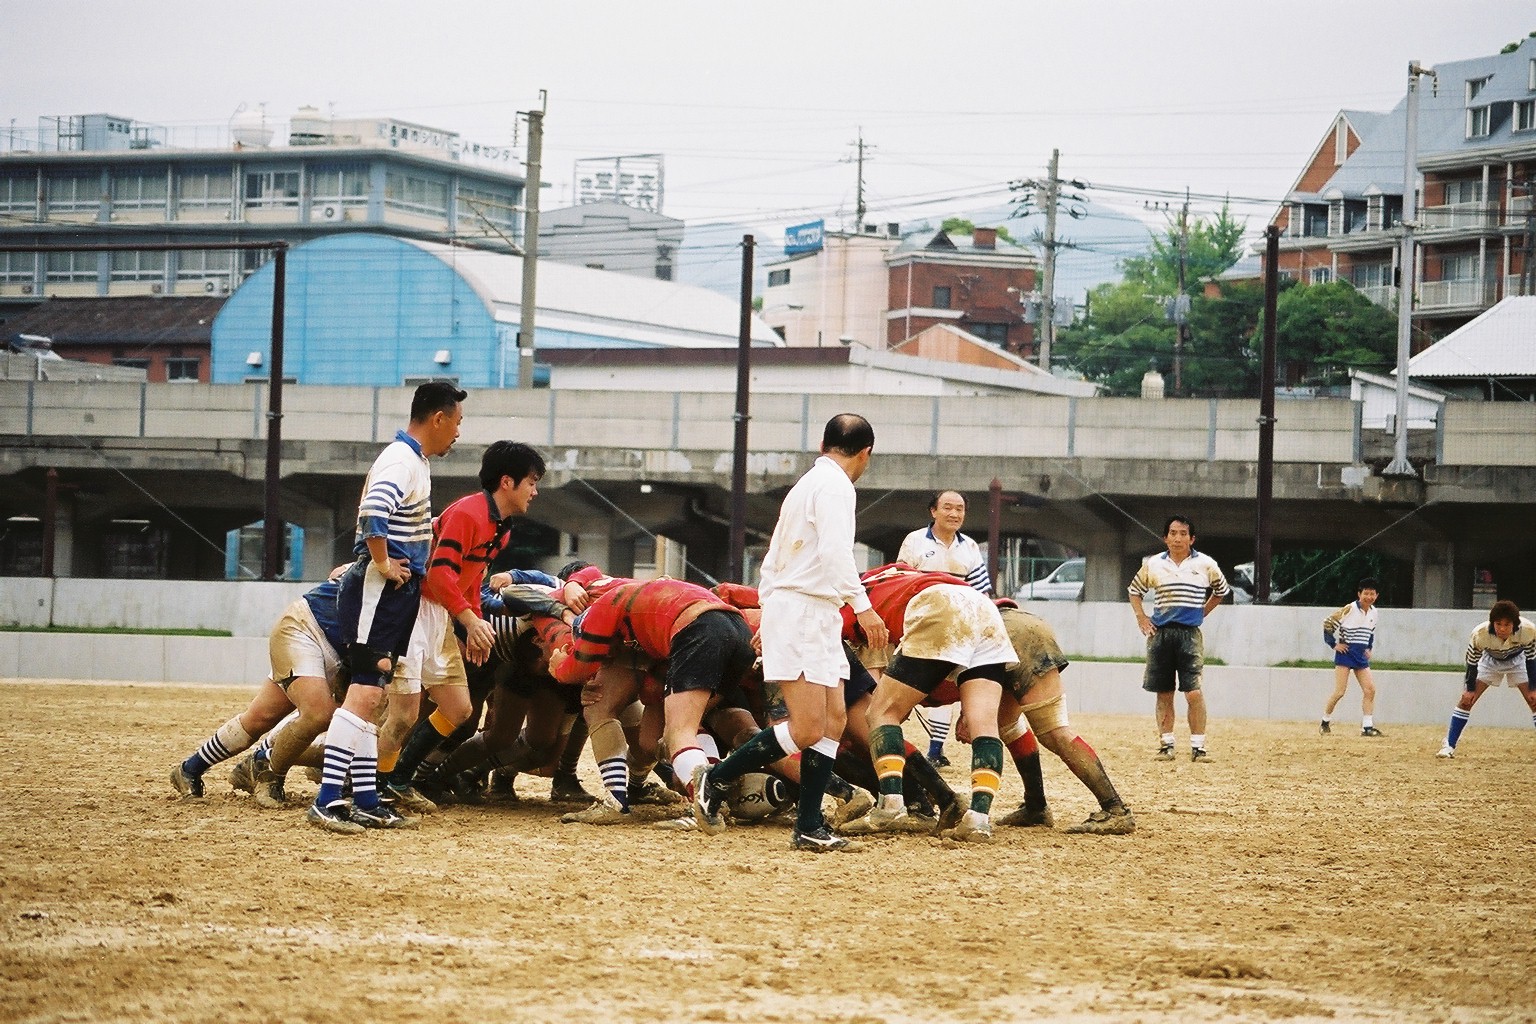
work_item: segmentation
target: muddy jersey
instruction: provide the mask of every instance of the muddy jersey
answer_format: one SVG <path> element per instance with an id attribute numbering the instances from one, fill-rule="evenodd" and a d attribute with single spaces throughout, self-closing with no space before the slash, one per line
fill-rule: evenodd
<path id="1" fill-rule="evenodd" d="M 965 579 L 949 573 L 917 570 L 902 563 L 891 563 L 868 571 L 860 577 L 873 608 L 885 624 L 890 635 L 889 647 L 894 648 L 900 641 L 904 633 L 906 608 L 911 599 L 925 589 L 942 584 L 967 586 Z M 856 649 L 865 644 L 865 639 L 851 608 L 845 605 L 843 609 L 844 639 Z"/>

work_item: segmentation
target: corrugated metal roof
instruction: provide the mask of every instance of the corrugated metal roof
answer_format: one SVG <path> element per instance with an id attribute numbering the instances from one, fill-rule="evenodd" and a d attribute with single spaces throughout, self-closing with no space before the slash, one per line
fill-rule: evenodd
<path id="1" fill-rule="evenodd" d="M 1511 297 L 1505 299 L 1412 358 L 1409 364 L 1410 378 L 1429 379 L 1507 377 L 1536 377 L 1536 297 Z"/>
<path id="2" fill-rule="evenodd" d="M 223 297 L 161 297 L 50 298 L 28 311 L 7 319 L 0 326 L 0 335 L 8 339 L 19 333 L 50 337 L 55 344 L 210 344 L 214 318 L 227 299 Z"/>
<path id="3" fill-rule="evenodd" d="M 623 336 L 635 335 L 635 341 L 687 347 L 714 347 L 738 335 L 739 305 L 728 298 L 708 289 L 614 272 L 578 267 L 542 259 L 537 268 L 537 303 L 540 326 L 566 328 L 587 333 L 602 333 L 596 325 L 606 325 Z M 405 238 L 407 242 L 435 256 L 460 274 L 479 293 L 499 322 L 515 322 L 520 316 L 522 257 Z M 784 340 L 755 314 L 751 321 L 751 338 L 755 344 L 781 346 Z"/>

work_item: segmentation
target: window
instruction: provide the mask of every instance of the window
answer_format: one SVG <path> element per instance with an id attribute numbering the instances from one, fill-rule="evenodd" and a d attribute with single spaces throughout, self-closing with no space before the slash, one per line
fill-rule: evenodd
<path id="1" fill-rule="evenodd" d="M 1367 203 L 1365 201 L 1347 200 L 1343 202 L 1343 233 L 1352 233 L 1366 230 L 1368 217 Z"/>
<path id="2" fill-rule="evenodd" d="M 1446 254 L 1441 257 L 1441 279 L 1448 281 L 1476 281 L 1478 271 L 1478 256 L 1474 253 L 1464 253 L 1462 254 Z"/>
<path id="3" fill-rule="evenodd" d="M 168 181 L 166 169 L 135 171 L 121 171 L 114 173 L 111 184 L 112 205 L 117 208 L 163 210 L 166 204 L 168 195 Z"/>
<path id="4" fill-rule="evenodd" d="M 37 260 L 37 253 L 0 253 L 0 283 L 32 283 L 35 279 Z"/>
<path id="5" fill-rule="evenodd" d="M 35 217 L 36 205 L 37 181 L 35 174 L 0 174 L 0 214 L 7 214 L 31 219 Z"/>
<path id="6" fill-rule="evenodd" d="M 62 172 L 50 175 L 47 179 L 46 192 L 48 206 L 51 212 L 97 212 L 102 198 L 102 187 L 101 176 L 97 171 L 83 172 Z"/>
<path id="7" fill-rule="evenodd" d="M 1485 137 L 1490 134 L 1491 124 L 1490 107 L 1484 106 L 1468 109 L 1467 117 L 1466 139 Z"/>
<path id="8" fill-rule="evenodd" d="M 1341 117 L 1336 123 L 1335 130 L 1335 147 L 1334 162 L 1336 166 L 1341 166 L 1346 160 L 1348 156 L 1348 143 L 1349 129 Z"/>
<path id="9" fill-rule="evenodd" d="M 178 281 L 193 281 L 221 279 L 227 281 L 234 264 L 232 251 L 204 250 L 185 250 L 177 253 L 177 269 L 176 276 Z"/>
<path id="10" fill-rule="evenodd" d="M 178 207 L 188 209 L 229 209 L 232 199 L 232 169 L 228 165 L 203 169 L 179 171 L 176 176 L 176 197 Z"/>
<path id="11" fill-rule="evenodd" d="M 396 173 L 387 173 L 385 187 L 385 204 L 392 208 L 438 216 L 447 216 L 447 184 L 443 181 Z"/>
<path id="12" fill-rule="evenodd" d="M 1466 102 L 1470 104 L 1477 99 L 1487 85 L 1490 80 L 1491 76 L 1486 76 L 1476 79 L 1468 79 L 1465 84 Z"/>
<path id="13" fill-rule="evenodd" d="M 369 174 L 365 164 L 348 164 L 347 165 L 317 166 L 312 169 L 309 177 L 311 222 L 342 221 L 345 209 L 365 209 L 368 201 Z"/>
<path id="14" fill-rule="evenodd" d="M 932 294 L 932 308 L 941 309 L 947 309 L 951 308 L 951 290 L 950 286 L 934 286 Z"/>
<path id="15" fill-rule="evenodd" d="M 1357 288 L 1362 289 L 1389 286 L 1393 283 L 1391 264 L 1383 263 L 1379 264 L 1363 264 L 1352 267 L 1350 274 L 1351 283 Z"/>
<path id="16" fill-rule="evenodd" d="M 1403 196 L 1386 196 L 1383 201 L 1383 228 L 1391 228 L 1400 225 L 1402 221 L 1403 203 Z"/>
<path id="17" fill-rule="evenodd" d="M 472 187 L 460 184 L 457 193 L 456 218 L 459 232 L 465 234 L 495 236 L 497 232 L 511 236 L 517 231 L 518 197 L 512 193 Z"/>
<path id="18" fill-rule="evenodd" d="M 769 271 L 767 282 L 768 287 L 774 287 L 786 285 L 790 284 L 791 274 L 790 268 L 775 270 Z"/>
<path id="19" fill-rule="evenodd" d="M 146 358 L 113 357 L 112 361 L 112 365 L 126 368 L 143 370 L 147 372 L 150 367 L 150 360 Z"/>
<path id="20" fill-rule="evenodd" d="M 1304 204 L 1304 227 L 1303 234 L 1308 237 L 1324 237 L 1328 236 L 1329 218 L 1329 204 Z"/>
<path id="21" fill-rule="evenodd" d="M 167 254 L 163 251 L 154 251 L 140 252 L 110 252 L 110 277 L 112 281 L 143 281 L 160 282 L 164 280 Z"/>
<path id="22" fill-rule="evenodd" d="M 996 346 L 1006 348 L 1008 334 L 1008 325 L 1001 323 L 972 323 L 965 326 L 968 332 Z"/>
<path id="23" fill-rule="evenodd" d="M 1528 67 L 1528 89 L 1536 92 L 1536 58 L 1532 58 L 1529 62 Z"/>
<path id="24" fill-rule="evenodd" d="M 1316 267 L 1310 269 L 1308 275 L 1309 283 L 1314 284 L 1325 284 L 1332 281 L 1332 271 L 1330 267 Z"/>
<path id="25" fill-rule="evenodd" d="M 1513 130 L 1518 132 L 1529 131 L 1536 129 L 1536 100 L 1526 100 L 1514 103 L 1513 118 Z"/>
<path id="26" fill-rule="evenodd" d="M 301 175 L 297 170 L 270 170 L 247 173 L 246 178 L 245 205 L 249 208 L 265 208 L 298 207 Z"/>
<path id="27" fill-rule="evenodd" d="M 98 278 L 99 258 L 97 253 L 91 252 L 47 252 L 45 277 L 48 282 L 61 283 L 73 283 L 96 282 Z"/>
<path id="28" fill-rule="evenodd" d="M 199 380 L 201 360 L 196 357 L 174 357 L 165 359 L 166 377 L 168 382 L 186 381 L 195 382 Z"/>
<path id="29" fill-rule="evenodd" d="M 1482 180 L 1470 180 L 1451 181 L 1445 182 L 1445 201 L 1447 205 L 1468 204 L 1481 203 L 1483 198 Z"/>

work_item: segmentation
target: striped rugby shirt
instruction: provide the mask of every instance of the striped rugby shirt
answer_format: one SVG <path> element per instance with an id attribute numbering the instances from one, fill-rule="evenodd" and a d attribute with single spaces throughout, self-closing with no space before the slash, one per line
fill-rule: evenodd
<path id="1" fill-rule="evenodd" d="M 1210 596 L 1225 597 L 1231 589 L 1215 560 L 1192 549 L 1182 563 L 1175 564 L 1167 551 L 1146 558 L 1130 583 L 1127 593 L 1142 599 L 1144 605 L 1148 593 L 1153 594 L 1153 608 L 1149 616 L 1154 626 L 1159 628 L 1172 624 L 1200 627 L 1204 618 L 1204 604 Z"/>
<path id="2" fill-rule="evenodd" d="M 425 575 L 432 542 L 430 467 L 418 442 L 403 431 L 398 431 L 395 440 L 382 451 L 370 469 L 359 506 L 354 553 L 359 556 L 368 555 L 366 538 L 382 536 L 386 538 L 389 558 L 406 558 L 414 575 Z"/>
<path id="3" fill-rule="evenodd" d="M 1331 648 L 1341 641 L 1347 644 L 1352 654 L 1358 654 L 1362 651 L 1373 649 L 1374 635 L 1378 619 L 1377 610 L 1374 606 L 1367 611 L 1355 601 L 1339 609 L 1325 619 L 1323 625 L 1323 637 L 1326 644 Z"/>
<path id="4" fill-rule="evenodd" d="M 1523 616 L 1508 640 L 1500 639 L 1492 630 L 1488 621 L 1481 622 L 1471 633 L 1465 654 L 1465 661 L 1469 666 L 1478 664 L 1483 654 L 1487 654 L 1494 663 L 1511 668 L 1518 657 L 1528 661 L 1536 659 L 1536 626 Z"/>
<path id="5" fill-rule="evenodd" d="M 948 573 L 963 578 L 967 585 L 984 594 L 992 592 L 992 584 L 983 554 L 977 541 L 962 533 L 957 533 L 953 542 L 947 546 L 936 538 L 931 527 L 910 532 L 903 541 L 896 560 L 917 569 Z"/>

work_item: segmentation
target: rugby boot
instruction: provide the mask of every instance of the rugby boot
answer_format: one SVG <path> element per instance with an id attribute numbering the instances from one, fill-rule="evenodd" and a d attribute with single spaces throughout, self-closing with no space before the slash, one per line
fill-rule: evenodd
<path id="1" fill-rule="evenodd" d="M 1173 744 L 1169 743 L 1164 743 L 1159 745 L 1158 749 L 1153 758 L 1158 761 L 1172 761 L 1175 757 L 1175 748 Z"/>
<path id="2" fill-rule="evenodd" d="M 600 800 L 595 802 L 586 810 L 564 813 L 560 819 L 562 823 L 577 823 L 599 825 L 627 824 L 635 820 L 629 810 L 623 809 L 610 802 Z"/>
<path id="3" fill-rule="evenodd" d="M 671 831 L 698 831 L 699 827 L 698 822 L 691 815 L 672 819 L 667 819 L 653 823 L 654 828 Z"/>
<path id="4" fill-rule="evenodd" d="M 376 807 L 369 809 L 353 807 L 350 820 L 366 829 L 415 829 L 420 827 L 422 820 L 418 817 L 405 815 L 389 804 L 381 801 Z"/>
<path id="5" fill-rule="evenodd" d="M 1082 823 L 1068 827 L 1062 831 L 1070 834 L 1123 835 L 1132 833 L 1135 829 L 1135 823 L 1129 808 L 1123 806 L 1110 810 L 1101 810 L 1094 812 Z"/>
<path id="6" fill-rule="evenodd" d="M 274 810 L 284 809 L 286 805 L 285 778 L 270 767 L 270 760 L 262 759 L 258 764 L 254 782 L 253 797 L 256 804 L 263 809 Z"/>
<path id="7" fill-rule="evenodd" d="M 989 843 L 993 841 L 993 825 L 987 817 L 968 810 L 955 827 L 941 833 L 941 837 L 959 842 L 982 843 Z"/>
<path id="8" fill-rule="evenodd" d="M 631 806 L 649 805 L 654 806 L 668 806 L 685 803 L 687 798 L 656 781 L 647 779 L 641 782 L 631 781 L 628 792 L 628 799 Z"/>
<path id="9" fill-rule="evenodd" d="M 255 788 L 256 771 L 253 751 L 253 753 L 240 760 L 232 769 L 229 776 L 229 782 L 234 790 L 247 793 L 253 793 Z"/>
<path id="10" fill-rule="evenodd" d="M 937 834 L 941 834 L 954 828 L 960 823 L 969 808 L 957 797 L 948 804 L 941 808 L 933 830 Z"/>
<path id="11" fill-rule="evenodd" d="M 1447 743 L 1440 750 L 1437 754 L 1437 758 L 1446 759 L 1451 759 L 1455 757 L 1455 748 Z"/>
<path id="12" fill-rule="evenodd" d="M 198 799 L 204 797 L 204 789 L 202 777 L 192 775 L 186 771 L 183 764 L 179 763 L 172 767 L 169 777 L 171 784 L 183 799 Z"/>
<path id="13" fill-rule="evenodd" d="M 596 801 L 596 797 L 584 789 L 578 777 L 574 774 L 556 773 L 551 780 L 549 800 L 554 803 L 576 803 L 589 804 Z"/>
<path id="14" fill-rule="evenodd" d="M 1015 827 L 1037 827 L 1050 828 L 1054 827 L 1054 817 L 1049 807 L 1031 809 L 1022 804 L 1018 808 L 999 818 L 994 819 L 994 824 Z"/>
<path id="15" fill-rule="evenodd" d="M 793 831 L 790 846 L 792 850 L 815 852 L 853 852 L 863 849 L 862 844 L 834 835 L 824 825 L 816 830 L 809 832 L 801 832 L 798 828 Z"/>
<path id="16" fill-rule="evenodd" d="M 847 798 L 837 801 L 837 805 L 831 816 L 830 825 L 840 831 L 842 826 L 864 817 L 875 807 L 874 796 L 867 790 L 858 786 L 851 786 L 852 792 Z"/>
<path id="17" fill-rule="evenodd" d="M 1196 747 L 1191 749 L 1191 761 L 1195 763 L 1210 763 L 1212 759 L 1204 747 Z"/>
<path id="18" fill-rule="evenodd" d="M 311 804 L 306 813 L 307 820 L 316 827 L 337 834 L 345 835 L 360 834 L 366 830 L 362 824 L 353 821 L 348 807 L 343 802 L 326 807 Z"/>
<path id="19" fill-rule="evenodd" d="M 1373 726 L 1367 726 L 1362 728 L 1361 737 L 1384 737 L 1385 733 Z"/>
<path id="20" fill-rule="evenodd" d="M 1331 724 L 1329 720 L 1320 720 L 1320 734 L 1325 735 L 1331 735 Z"/>
<path id="21" fill-rule="evenodd" d="M 699 824 L 699 830 L 706 835 L 715 836 L 725 831 L 725 799 L 730 791 L 724 786 L 718 786 L 709 780 L 709 766 L 701 764 L 693 770 L 693 815 Z"/>
<path id="22" fill-rule="evenodd" d="M 439 809 L 437 804 L 411 785 L 399 786 L 393 783 L 380 781 L 379 792 L 381 801 L 421 814 L 436 813 Z"/>

